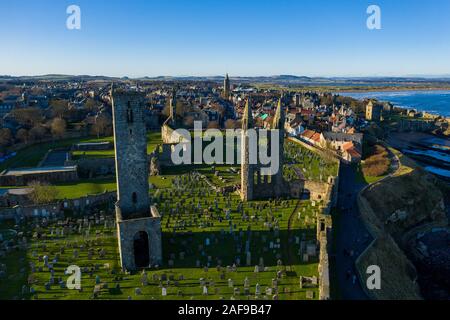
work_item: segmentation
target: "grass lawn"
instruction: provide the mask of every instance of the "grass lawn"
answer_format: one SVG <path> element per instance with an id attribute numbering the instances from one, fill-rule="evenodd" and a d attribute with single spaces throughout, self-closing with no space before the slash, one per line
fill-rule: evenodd
<path id="1" fill-rule="evenodd" d="M 105 191 L 110 192 L 116 190 L 116 182 L 114 178 L 107 179 L 96 179 L 82 180 L 77 182 L 57 184 L 53 186 L 57 199 L 74 199 L 89 195 L 99 194 L 105 192 Z M 153 187 L 160 189 L 170 188 L 171 182 L 175 176 L 156 176 L 148 178 Z"/>
<path id="2" fill-rule="evenodd" d="M 119 270 L 116 238 L 114 224 L 93 223 L 89 235 L 79 233 L 78 224 L 82 222 L 69 214 L 71 228 L 66 231 L 64 237 L 50 231 L 56 227 L 56 221 L 37 228 L 31 221 L 19 227 L 29 239 L 27 249 L 20 249 L 7 254 L 6 258 L 0 258 L 0 263 L 7 264 L 8 276 L 0 282 L 0 299 L 20 298 L 33 299 L 91 299 L 96 281 L 103 286 L 97 299 L 184 299 L 230 299 L 234 290 L 228 287 L 228 279 L 232 279 L 241 292 L 234 299 L 272 299 L 264 296 L 265 288 L 271 286 L 278 270 L 283 272 L 278 284 L 279 299 L 306 299 L 306 291 L 314 291 L 314 298 L 318 297 L 318 286 L 299 288 L 299 276 L 318 276 L 318 257 L 311 257 L 309 262 L 301 262 L 298 251 L 300 247 L 295 238 L 315 241 L 315 209 L 309 201 L 286 200 L 282 201 L 256 201 L 244 204 L 241 210 L 238 195 L 215 195 L 203 181 L 196 181 L 184 175 L 181 179 L 179 175 L 169 189 L 152 189 L 151 194 L 162 215 L 164 265 L 157 269 L 147 270 L 148 285 L 141 284 L 141 274 L 124 274 Z M 49 281 L 50 274 L 47 268 L 39 269 L 31 276 L 30 261 L 38 268 L 44 264 L 38 261 L 39 256 L 48 255 L 51 261 L 59 253 L 59 259 L 54 265 L 54 279 L 68 280 L 63 270 L 74 263 L 82 269 L 82 291 L 62 289 L 57 281 L 47 291 L 44 284 Z M 251 266 L 245 266 L 245 241 L 250 241 L 252 256 Z M 198 282 L 201 277 L 211 282 L 208 296 L 202 295 L 202 288 Z M 27 292 L 22 296 L 21 290 L 27 279 L 37 294 L 33 296 Z M 238 268 L 237 272 L 227 271 L 225 267 L 232 264 L 238 256 L 243 266 Z M 264 260 L 265 271 L 256 274 L 253 269 L 261 256 Z M 279 228 L 278 235 L 266 225 L 268 221 L 277 221 Z M 246 276 L 250 283 L 250 296 L 243 295 Z M 153 274 L 160 276 L 164 274 L 169 280 L 169 284 L 165 281 L 153 280 Z M 261 296 L 255 298 L 255 286 L 258 282 L 261 287 Z M 269 242 L 279 243 L 281 249 L 270 249 Z M 176 257 L 172 268 L 167 265 L 172 254 Z M 163 298 L 160 285 L 166 286 L 168 295 Z M 281 259 L 287 270 L 277 265 L 277 254 Z M 106 220 L 112 221 L 113 213 L 106 213 Z M 233 235 L 229 233 L 229 224 L 235 226 Z M 211 256 L 208 272 L 203 267 L 209 260 Z M 77 259 L 73 257 L 74 249 L 80 253 Z M 291 215 L 291 231 L 288 233 L 288 222 Z M 178 258 L 181 251 L 186 253 L 184 259 Z M 92 257 L 88 257 L 89 247 L 94 251 Z M 142 295 L 135 294 L 135 288 L 140 288 Z M 216 269 L 220 259 L 223 270 Z M 38 239 L 35 234 L 38 230 L 43 236 Z M 106 251 L 104 256 L 99 255 L 100 248 Z M 225 209 L 231 210 L 227 220 Z M 210 246 L 206 245 L 206 238 L 210 239 Z M 201 267 L 196 266 L 196 260 L 200 261 Z M 249 219 L 243 219 L 243 212 L 247 215 Z M 252 231 L 251 235 L 246 232 L 249 227 Z M 121 289 L 115 289 L 118 283 Z M 179 213 L 175 212 L 178 204 Z"/>
<path id="3" fill-rule="evenodd" d="M 84 157 L 87 158 L 113 158 L 115 154 L 114 153 L 114 149 L 110 150 L 102 150 L 96 151 L 98 150 L 88 151 L 74 151 L 72 154 L 74 160 L 79 159 Z M 147 135 L 147 153 L 149 154 L 156 150 L 156 147 L 162 143 L 161 132 L 149 132 Z M 113 143 L 114 141 L 113 137 L 109 137 L 109 138 Z"/>
<path id="4" fill-rule="evenodd" d="M 111 137 L 102 138 L 98 139 L 90 137 L 91 138 L 73 139 L 69 139 L 52 142 L 42 143 L 33 145 L 25 148 L 17 152 L 16 156 L 7 160 L 0 164 L 0 170 L 2 171 L 8 168 L 34 167 L 38 165 L 45 155 L 50 149 L 71 147 L 73 144 L 77 143 L 86 142 L 84 143 L 90 142 L 111 141 L 114 139 Z"/>
<path id="5" fill-rule="evenodd" d="M 98 139 L 91 137 L 79 139 L 69 139 L 32 145 L 17 152 L 15 157 L 11 158 L 0 164 L 0 171 L 10 168 L 36 167 L 50 149 L 63 148 L 70 148 L 73 144 L 80 143 L 105 142 L 114 142 L 113 136 L 109 137 L 102 137 Z M 95 158 L 109 158 L 114 157 L 114 150 L 106 150 L 102 151 L 74 151 L 74 160 L 83 156 Z M 160 132 L 149 132 L 147 135 L 148 141 L 147 148 L 147 152 L 150 153 L 156 149 L 157 145 L 162 143 Z"/>
<path id="6" fill-rule="evenodd" d="M 115 191 L 116 189 L 116 183 L 114 179 L 101 179 L 97 180 L 82 180 L 75 183 L 66 183 L 54 185 L 57 199 L 74 199 L 86 196 L 87 195 L 99 194 L 104 192 Z"/>
<path id="7" fill-rule="evenodd" d="M 327 181 L 328 176 L 336 176 L 338 169 L 338 162 L 333 160 L 326 160 L 317 153 L 315 153 L 307 149 L 296 143 L 289 141 L 285 143 L 285 159 L 284 176 L 288 181 L 297 178 L 299 171 L 307 180 L 320 181 Z"/>

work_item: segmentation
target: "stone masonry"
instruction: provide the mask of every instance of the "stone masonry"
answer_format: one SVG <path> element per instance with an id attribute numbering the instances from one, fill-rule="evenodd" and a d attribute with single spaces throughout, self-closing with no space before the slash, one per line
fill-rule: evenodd
<path id="1" fill-rule="evenodd" d="M 160 265 L 162 258 L 160 215 L 155 207 L 150 207 L 149 188 L 148 178 L 149 174 L 149 168 L 147 152 L 146 130 L 144 116 L 144 95 L 137 92 L 125 92 L 112 89 L 113 121 L 115 149 L 117 192 L 116 214 L 120 257 L 122 269 L 127 270 L 134 270 L 152 265 Z"/>

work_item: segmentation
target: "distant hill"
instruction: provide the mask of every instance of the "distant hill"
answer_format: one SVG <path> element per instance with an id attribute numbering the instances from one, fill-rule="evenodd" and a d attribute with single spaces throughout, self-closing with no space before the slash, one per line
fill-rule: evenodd
<path id="1" fill-rule="evenodd" d="M 238 83 L 262 83 L 282 85 L 336 86 L 370 86 L 395 85 L 430 84 L 431 86 L 437 84 L 442 84 L 450 86 L 450 77 L 443 76 L 439 77 L 342 77 L 313 77 L 290 75 L 274 75 L 272 76 L 254 76 L 250 77 L 242 76 L 230 77 L 231 80 Z M 221 75 L 215 76 L 164 76 L 132 78 L 126 76 L 120 77 L 114 77 L 98 75 L 94 76 L 90 75 L 77 75 L 49 74 L 48 75 L 26 76 L 14 77 L 16 76 L 0 75 L 0 81 L 97 81 L 125 81 L 129 80 L 146 81 L 205 81 L 222 82 L 225 77 Z"/>

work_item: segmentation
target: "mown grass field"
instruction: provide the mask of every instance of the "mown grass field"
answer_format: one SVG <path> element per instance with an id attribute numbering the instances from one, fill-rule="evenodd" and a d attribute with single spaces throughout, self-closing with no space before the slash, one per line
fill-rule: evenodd
<path id="1" fill-rule="evenodd" d="M 18 151 L 16 156 L 7 160 L 0 164 L 0 171 L 10 168 L 36 167 L 50 149 L 69 148 L 77 143 L 109 142 L 114 142 L 114 138 L 112 137 L 106 137 L 96 138 L 90 137 L 78 139 L 68 139 L 52 142 L 41 143 L 30 146 Z M 114 157 L 114 150 L 94 151 L 73 151 L 74 159 L 78 159 L 82 157 L 95 158 L 110 158 Z M 147 152 L 150 153 L 154 151 L 158 145 L 162 143 L 160 132 L 149 132 L 147 135 L 148 144 L 147 145 Z"/>

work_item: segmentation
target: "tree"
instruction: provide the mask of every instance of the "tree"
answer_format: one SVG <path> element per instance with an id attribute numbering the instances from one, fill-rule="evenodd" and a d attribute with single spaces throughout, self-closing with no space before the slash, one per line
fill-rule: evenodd
<path id="1" fill-rule="evenodd" d="M 11 132 L 12 131 L 8 128 L 4 128 L 0 129 L 0 148 L 2 151 L 7 147 L 11 145 L 13 138 Z"/>
<path id="2" fill-rule="evenodd" d="M 57 99 L 52 99 L 49 104 L 52 111 L 52 115 L 53 117 L 64 118 L 67 116 L 68 106 L 68 102 L 67 100 Z"/>
<path id="3" fill-rule="evenodd" d="M 182 101 L 177 101 L 176 106 L 176 115 L 181 118 L 183 118 L 186 111 L 187 111 L 188 107 L 189 106 L 185 105 Z"/>
<path id="4" fill-rule="evenodd" d="M 92 127 L 92 133 L 96 135 L 98 139 L 100 136 L 104 136 L 111 132 L 112 121 L 110 116 L 104 113 L 102 113 L 95 118 L 95 122 Z"/>
<path id="5" fill-rule="evenodd" d="M 29 183 L 29 187 L 33 189 L 29 196 L 33 203 L 37 205 L 42 204 L 48 204 L 53 202 L 57 197 L 57 189 L 49 184 L 44 182 L 34 181 Z"/>
<path id="6" fill-rule="evenodd" d="M 51 124 L 51 132 L 53 137 L 56 138 L 63 138 L 66 132 L 66 126 L 67 128 L 66 122 L 64 119 L 58 118 L 54 118 Z"/>
<path id="7" fill-rule="evenodd" d="M 194 122 L 195 120 L 193 116 L 189 115 L 190 116 L 186 116 L 183 120 L 185 126 L 189 128 L 192 128 L 194 126 Z"/>
<path id="8" fill-rule="evenodd" d="M 16 139 L 21 142 L 26 143 L 28 143 L 29 138 L 29 134 L 27 130 L 23 128 L 22 128 L 18 130 L 16 134 Z"/>
<path id="9" fill-rule="evenodd" d="M 85 108 L 89 110 L 94 110 L 97 106 L 97 104 L 95 100 L 91 98 L 88 98 L 85 103 Z"/>
<path id="10" fill-rule="evenodd" d="M 162 115 L 166 116 L 164 117 L 169 117 L 170 115 L 170 100 L 166 101 L 164 108 L 162 111 Z"/>
<path id="11" fill-rule="evenodd" d="M 18 109 L 14 109 L 11 113 L 20 125 L 25 126 L 31 128 L 35 126 L 40 123 L 41 123 L 42 119 L 43 119 L 41 110 L 37 108 L 16 108 Z"/>
<path id="12" fill-rule="evenodd" d="M 236 127 L 236 121 L 232 119 L 227 119 L 224 124 L 226 129 L 235 129 Z"/>
<path id="13" fill-rule="evenodd" d="M 36 141 L 40 141 L 44 136 L 46 131 L 44 127 L 40 125 L 35 125 L 29 132 L 29 139 L 34 142 Z"/>
<path id="14" fill-rule="evenodd" d="M 220 129 L 219 123 L 216 121 L 210 121 L 208 124 L 207 128 L 210 129 Z"/>

